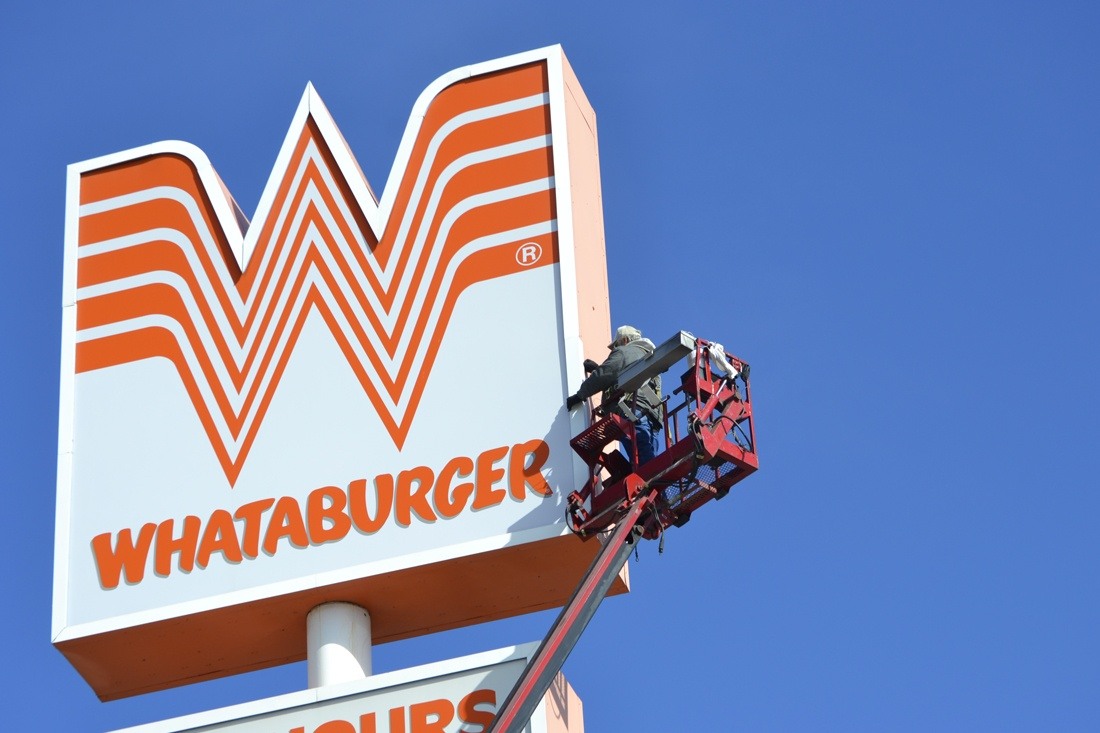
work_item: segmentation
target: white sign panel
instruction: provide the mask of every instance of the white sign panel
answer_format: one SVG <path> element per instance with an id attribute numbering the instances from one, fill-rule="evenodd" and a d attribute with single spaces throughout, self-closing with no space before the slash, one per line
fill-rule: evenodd
<path id="1" fill-rule="evenodd" d="M 69 173 L 53 640 L 105 699 L 302 658 L 303 615 L 320 601 L 351 601 L 369 609 L 376 643 L 561 604 L 593 553 L 564 528 L 564 506 L 581 473 L 567 442 L 576 429 L 562 403 L 579 381 L 584 356 L 600 357 L 609 332 L 594 115 L 559 48 L 549 48 L 453 71 L 430 85 L 417 102 L 381 198 L 377 200 L 316 90 L 307 86 L 252 222 L 238 209 L 202 151 L 183 142 L 164 142 L 73 165 Z M 276 631 L 282 646 L 260 643 Z"/>

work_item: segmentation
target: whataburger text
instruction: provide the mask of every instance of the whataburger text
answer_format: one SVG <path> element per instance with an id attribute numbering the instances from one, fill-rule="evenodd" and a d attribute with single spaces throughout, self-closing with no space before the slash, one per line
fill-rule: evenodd
<path id="1" fill-rule="evenodd" d="M 204 519 L 195 515 L 146 523 L 135 531 L 131 528 L 99 534 L 90 543 L 102 588 L 109 590 L 117 588 L 123 576 L 128 584 L 142 583 L 151 556 L 155 574 L 166 577 L 177 569 L 187 573 L 207 567 L 216 554 L 232 564 L 257 558 L 260 552 L 273 556 L 284 541 L 299 549 L 343 540 L 353 529 L 362 534 L 374 534 L 389 522 L 406 528 L 416 521 L 428 523 L 455 518 L 467 510 L 482 510 L 502 503 L 506 497 L 522 502 L 532 493 L 545 498 L 553 493 L 542 472 L 549 456 L 549 445 L 537 439 L 485 450 L 475 458 L 457 456 L 437 470 L 422 465 L 392 474 L 378 474 L 370 483 L 365 479 L 352 480 L 346 487 L 324 486 L 311 491 L 303 502 L 294 497 L 267 498 L 243 504 L 234 511 L 217 509 Z"/>

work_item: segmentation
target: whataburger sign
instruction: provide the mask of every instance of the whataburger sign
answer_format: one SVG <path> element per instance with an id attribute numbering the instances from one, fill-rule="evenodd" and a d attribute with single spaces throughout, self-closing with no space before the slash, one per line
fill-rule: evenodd
<path id="1" fill-rule="evenodd" d="M 432 83 L 417 101 L 381 198 L 376 199 L 329 113 L 311 86 L 306 89 L 253 219 L 248 224 L 201 150 L 183 142 L 159 143 L 69 166 L 53 640 L 104 700 L 299 659 L 305 651 L 305 614 L 318 603 L 339 599 L 368 608 L 376 643 L 562 604 L 595 550 L 567 535 L 563 501 L 581 476 L 567 443 L 575 427 L 561 405 L 585 356 L 599 357 L 609 326 L 594 114 L 559 47 L 554 47 L 455 70 Z"/>

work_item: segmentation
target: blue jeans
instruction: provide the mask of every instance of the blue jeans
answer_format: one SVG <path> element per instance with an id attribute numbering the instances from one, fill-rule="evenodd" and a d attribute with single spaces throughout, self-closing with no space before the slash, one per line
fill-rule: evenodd
<path id="1" fill-rule="evenodd" d="M 634 424 L 635 432 L 635 438 L 638 444 L 638 466 L 643 465 L 653 458 L 657 452 L 658 432 L 651 418 L 640 410 L 636 410 L 637 419 Z M 623 446 L 628 460 L 633 460 L 633 447 L 629 439 L 623 439 Z"/>

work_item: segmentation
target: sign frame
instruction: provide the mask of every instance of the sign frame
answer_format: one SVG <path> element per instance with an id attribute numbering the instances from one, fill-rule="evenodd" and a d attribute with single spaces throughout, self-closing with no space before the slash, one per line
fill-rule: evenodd
<path id="1" fill-rule="evenodd" d="M 104 701 L 300 660 L 305 656 L 305 616 L 313 606 L 330 601 L 352 602 L 370 611 L 375 644 L 561 606 L 597 551 L 595 543 L 581 543 L 568 532 L 563 516 L 560 524 L 482 538 L 373 565 L 366 573 L 358 566 L 81 623 L 71 621 L 70 572 L 75 378 L 77 317 L 76 308 L 80 175 L 164 151 L 204 162 L 198 170 L 208 191 L 222 185 L 202 151 L 187 143 L 170 140 L 70 165 L 68 171 L 60 403 L 52 640 Z M 553 142 L 559 281 L 565 375 L 570 386 L 580 382 L 583 358 L 602 358 L 610 333 L 595 115 L 559 45 L 452 70 L 429 85 L 415 103 L 378 210 L 393 206 L 393 180 L 405 169 L 418 130 L 433 99 L 445 88 L 470 78 L 528 64 L 545 63 L 549 89 L 549 116 Z M 273 171 L 276 178 L 306 120 L 314 120 L 328 140 L 343 140 L 311 84 L 304 94 Z M 227 223 L 237 218 L 230 199 L 210 198 L 218 217 Z M 257 208 L 257 220 L 273 206 L 274 187 L 269 183 Z M 357 165 L 345 145 L 332 147 L 339 164 L 349 169 Z M 610 593 L 625 593 L 629 587 L 624 571 Z M 507 587 L 484 579 L 504 576 L 514 581 Z M 570 416 L 576 432 L 584 416 Z M 248 254 L 235 246 L 239 262 Z M 584 466 L 574 460 L 576 475 Z"/>

